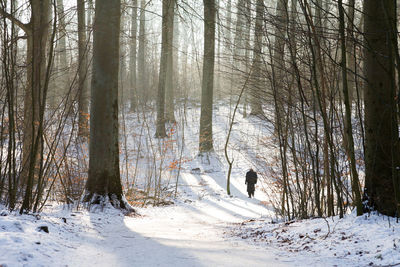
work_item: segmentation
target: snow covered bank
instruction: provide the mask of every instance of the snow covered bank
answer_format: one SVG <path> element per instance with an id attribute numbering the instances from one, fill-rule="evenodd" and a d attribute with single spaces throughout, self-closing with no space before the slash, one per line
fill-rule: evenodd
<path id="1" fill-rule="evenodd" d="M 269 219 L 249 220 L 234 226 L 231 231 L 230 235 L 265 248 L 273 247 L 279 248 L 281 257 L 288 258 L 296 258 L 299 266 L 380 266 L 395 266 L 400 265 L 400 224 L 395 219 L 384 216 L 372 215 L 366 215 L 358 217 L 353 213 L 346 215 L 344 219 L 336 217 L 324 219 L 325 218 L 296 221 L 284 223 L 274 223 Z"/>

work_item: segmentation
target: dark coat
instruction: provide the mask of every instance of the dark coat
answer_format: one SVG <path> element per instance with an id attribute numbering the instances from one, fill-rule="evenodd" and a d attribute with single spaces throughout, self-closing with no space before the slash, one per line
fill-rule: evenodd
<path id="1" fill-rule="evenodd" d="M 246 180 L 245 184 L 247 184 L 247 192 L 251 193 L 255 191 L 255 185 L 257 182 L 257 173 L 251 170 L 246 173 Z"/>

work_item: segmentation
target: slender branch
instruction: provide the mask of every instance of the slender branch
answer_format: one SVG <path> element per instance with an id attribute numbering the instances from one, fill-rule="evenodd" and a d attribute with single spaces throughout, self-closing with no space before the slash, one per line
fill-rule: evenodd
<path id="1" fill-rule="evenodd" d="M 252 73 L 253 67 L 254 66 L 252 66 L 248 74 L 244 84 L 241 90 L 237 101 L 233 112 L 227 136 L 224 148 L 225 157 L 229 166 L 228 170 L 227 179 L 227 194 L 230 195 L 230 178 L 232 167 L 234 160 L 235 159 L 230 160 L 228 153 L 228 148 L 230 137 L 232 130 L 236 113 L 242 96 L 249 80 Z"/>

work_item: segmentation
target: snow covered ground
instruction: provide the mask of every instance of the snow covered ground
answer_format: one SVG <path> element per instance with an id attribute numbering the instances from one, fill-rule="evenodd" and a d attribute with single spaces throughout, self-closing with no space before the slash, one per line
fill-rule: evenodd
<path id="1" fill-rule="evenodd" d="M 246 221 L 232 228 L 231 236 L 236 237 L 242 240 L 248 240 L 248 244 L 255 244 L 269 250 L 270 247 L 279 248 L 286 257 L 295 257 L 299 266 L 399 266 L 400 264 L 400 224 L 396 223 L 395 219 L 384 216 L 378 216 L 374 214 L 357 217 L 355 214 L 348 214 L 343 220 L 336 217 L 323 219 L 323 218 L 282 223 L 276 224 L 267 219 L 252 220 Z"/>
<path id="2" fill-rule="evenodd" d="M 103 211 L 70 211 L 59 206 L 47 206 L 45 211 L 40 216 L 11 214 L 3 209 L 0 219 L 0 266 L 7 266 L 347 266 L 392 266 L 400 263 L 400 226 L 392 220 L 374 215 L 356 218 L 352 213 L 341 220 L 337 218 L 317 219 L 285 223 L 271 223 L 272 219 L 270 210 L 260 204 L 260 199 L 248 199 L 243 192 L 233 197 L 226 196 L 211 176 L 204 174 L 196 178 L 193 174 L 185 173 L 183 178 L 192 185 L 173 206 L 142 208 L 137 210 L 141 215 L 136 217 L 124 216 L 118 211 L 106 206 Z M 49 234 L 38 229 L 43 226 L 48 226 Z"/>
<path id="3" fill-rule="evenodd" d="M 165 207 L 144 208 L 137 210 L 141 215 L 137 217 L 123 216 L 120 212 L 108 207 L 101 211 L 74 211 L 64 210 L 59 206 L 48 206 L 40 216 L 24 215 L 20 216 L 3 211 L 0 221 L 0 263 L 4 266 L 263 266 L 267 263 L 276 266 L 287 266 L 284 261 L 278 259 L 277 251 L 271 248 L 266 250 L 241 240 L 233 240 L 227 234 L 228 226 L 250 218 L 258 218 L 269 213 L 268 209 L 258 203 L 257 199 L 246 199 L 245 195 L 227 197 L 209 175 L 199 175 L 198 180 L 194 175 L 185 174 L 183 179 L 192 182 L 192 187 L 185 196 L 174 205 Z M 38 230 L 42 226 L 48 227 L 49 233 Z"/>
<path id="4" fill-rule="evenodd" d="M 227 166 L 223 157 L 223 149 L 227 128 L 228 109 L 218 106 L 214 118 L 214 143 L 216 153 L 208 159 L 197 157 L 198 141 L 198 109 L 188 110 L 183 155 L 184 161 L 179 178 L 178 194 L 172 206 L 137 208 L 139 216 L 124 216 L 118 211 L 108 206 L 101 210 L 68 209 L 55 203 L 49 203 L 40 215 L 20 215 L 6 211 L 4 207 L 0 206 L 0 266 L 192 266 L 391 266 L 400 265 L 400 225 L 391 219 L 374 215 L 358 217 L 351 213 L 341 220 L 337 218 L 317 219 L 283 223 L 278 223 L 272 208 L 272 194 L 264 180 L 259 178 L 254 199 L 248 199 L 244 182 L 245 173 L 249 167 L 263 168 L 264 174 L 277 149 L 261 145 L 268 137 L 268 132 L 255 118 L 245 119 L 238 115 L 229 149 L 229 155 L 235 158 L 231 181 L 231 196 L 226 195 L 226 176 Z M 137 159 L 136 185 L 146 187 L 146 154 L 136 155 L 142 153 L 134 137 L 150 134 L 133 125 L 134 116 L 128 116 L 127 121 L 129 138 L 127 142 L 131 157 L 126 157 L 130 163 Z M 171 191 L 177 174 L 175 169 L 170 177 L 163 181 Z M 167 166 L 178 158 L 166 155 L 162 162 Z M 175 153 L 179 151 L 179 135 L 175 140 Z M 122 154 L 121 163 L 125 160 Z"/>

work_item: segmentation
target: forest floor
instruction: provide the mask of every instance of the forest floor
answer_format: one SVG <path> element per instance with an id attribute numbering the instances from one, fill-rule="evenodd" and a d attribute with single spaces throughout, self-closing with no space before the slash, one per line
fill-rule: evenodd
<path id="1" fill-rule="evenodd" d="M 0 266 L 175 266 L 368 266 L 400 266 L 400 224 L 389 218 L 375 215 L 356 216 L 348 213 L 343 220 L 336 217 L 283 222 L 276 217 L 273 207 L 276 200 L 270 183 L 265 183 L 266 179 L 273 180 L 276 173 L 271 166 L 276 165 L 276 149 L 268 144 L 268 133 L 256 118 L 246 119 L 239 115 L 232 134 L 228 154 L 235 159 L 231 180 L 231 196 L 226 195 L 226 178 L 227 166 L 224 160 L 224 145 L 227 129 L 228 108 L 220 107 L 214 119 L 214 143 L 215 153 L 201 158 L 197 156 L 198 142 L 198 110 L 189 110 L 186 116 L 189 123 L 185 129 L 184 162 L 179 176 L 177 197 L 168 199 L 173 201 L 172 205 L 153 207 L 137 207 L 137 216 L 125 216 L 119 211 L 107 206 L 102 210 L 70 209 L 50 201 L 40 215 L 20 215 L 0 205 Z M 260 177 L 256 186 L 255 199 L 247 198 L 244 176 L 249 167 L 257 167 Z M 173 193 L 176 169 L 165 186 Z M 128 123 L 127 129 L 139 131 L 140 127 Z M 137 141 L 128 139 L 128 147 L 133 148 Z M 177 158 L 166 159 L 165 164 L 176 162 Z M 128 132 L 128 136 L 139 136 L 139 133 Z M 179 143 L 174 147 L 179 154 Z M 146 170 L 142 162 L 139 169 Z M 127 122 L 135 121 L 128 116 Z M 179 140 L 179 135 L 170 140 Z M 130 163 L 136 159 L 129 158 Z"/>

